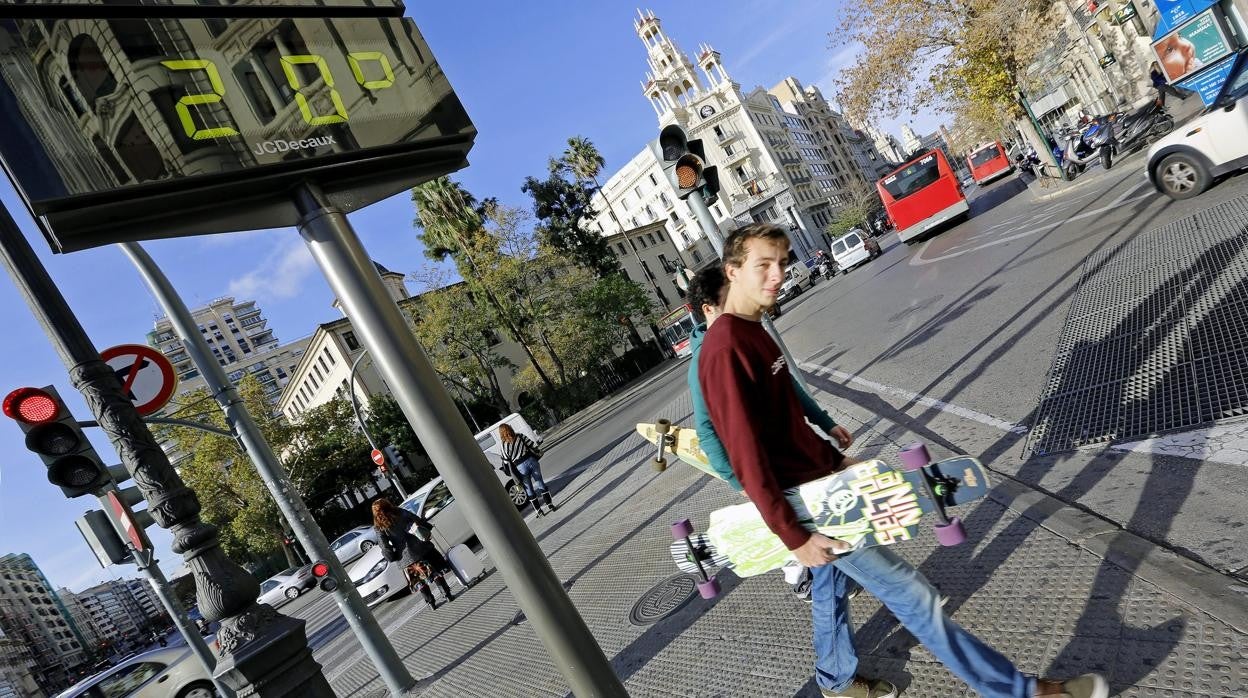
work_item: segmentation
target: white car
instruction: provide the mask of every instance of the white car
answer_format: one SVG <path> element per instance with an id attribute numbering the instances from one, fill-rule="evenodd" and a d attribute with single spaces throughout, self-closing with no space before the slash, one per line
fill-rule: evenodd
<path id="1" fill-rule="evenodd" d="M 300 596 L 303 591 L 313 588 L 316 584 L 316 580 L 311 570 L 311 564 L 298 568 L 290 568 L 262 582 L 258 603 L 267 604 L 275 608 Z"/>
<path id="2" fill-rule="evenodd" d="M 1147 171 L 1150 181 L 1161 192 L 1175 199 L 1186 199 L 1196 196 L 1209 187 L 1216 178 L 1248 167 L 1248 51 L 1241 51 L 1235 59 L 1227 79 L 1215 101 L 1195 118 L 1183 124 L 1154 144 L 1148 151 Z"/>
<path id="3" fill-rule="evenodd" d="M 798 262 L 786 267 L 784 281 L 777 295 L 777 304 L 781 303 L 801 295 L 804 285 L 813 288 L 815 281 L 814 276 L 804 262 Z"/>
<path id="4" fill-rule="evenodd" d="M 210 676 L 187 646 L 154 650 L 129 658 L 102 672 L 82 681 L 59 694 L 55 698 L 76 698 L 80 696 L 127 698 L 212 698 L 217 695 Z"/>
<path id="5" fill-rule="evenodd" d="M 833 242 L 831 252 L 839 268 L 846 273 L 856 266 L 875 258 L 881 253 L 878 243 L 864 232 L 855 228 Z"/>
<path id="6" fill-rule="evenodd" d="M 401 503 L 401 507 L 429 520 L 433 527 L 433 542 L 439 551 L 445 554 L 450 548 L 468 541 L 475 537 L 475 533 L 460 508 L 455 505 L 455 499 L 441 478 L 437 477 Z M 405 576 L 397 564 L 387 561 L 382 555 L 380 545 L 365 553 L 348 571 L 348 575 L 367 604 L 375 605 L 406 588 Z M 414 527 L 411 532 L 417 534 Z"/>
<path id="7" fill-rule="evenodd" d="M 377 545 L 379 541 L 376 529 L 372 526 L 360 526 L 346 532 L 333 541 L 330 545 L 330 549 L 335 553 L 341 563 L 345 565 L 361 556 Z"/>

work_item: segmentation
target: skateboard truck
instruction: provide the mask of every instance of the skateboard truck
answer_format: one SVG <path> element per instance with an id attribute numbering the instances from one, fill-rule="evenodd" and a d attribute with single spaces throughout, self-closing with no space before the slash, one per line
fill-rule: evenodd
<path id="1" fill-rule="evenodd" d="M 671 524 L 671 531 L 674 539 L 678 541 L 683 540 L 687 547 L 689 560 L 695 563 L 702 581 L 698 582 L 697 587 L 700 596 L 705 599 L 711 599 L 717 597 L 721 591 L 718 580 L 708 574 L 703 562 L 707 557 L 706 552 L 696 549 L 689 537 L 693 535 L 693 527 L 689 519 L 684 519 Z"/>
<path id="2" fill-rule="evenodd" d="M 655 424 L 655 429 L 658 434 L 656 441 L 657 445 L 657 454 L 655 459 L 651 463 L 653 470 L 661 472 L 667 469 L 667 462 L 664 457 L 666 448 L 672 444 L 673 440 L 670 434 L 671 426 L 671 422 L 666 419 L 658 419 Z"/>
<path id="3" fill-rule="evenodd" d="M 923 492 L 933 503 L 939 523 L 933 526 L 934 532 L 939 543 L 943 546 L 954 546 L 966 541 L 967 535 L 960 517 L 947 517 L 942 497 L 946 494 L 947 483 L 937 482 L 935 492 L 932 486 L 933 479 L 926 468 L 933 462 L 924 443 L 914 443 L 900 451 L 900 460 L 904 471 L 922 471 L 923 476 L 920 480 Z"/>

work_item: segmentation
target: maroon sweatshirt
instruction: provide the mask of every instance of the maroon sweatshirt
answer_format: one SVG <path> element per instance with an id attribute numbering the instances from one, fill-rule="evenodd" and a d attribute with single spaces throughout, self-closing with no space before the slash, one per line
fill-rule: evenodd
<path id="1" fill-rule="evenodd" d="M 699 359 L 698 379 L 715 429 L 725 446 L 732 469 L 767 525 L 791 551 L 807 542 L 811 534 L 799 523 L 796 513 L 784 497 L 783 490 L 823 477 L 841 469 L 842 455 L 831 443 L 817 435 L 807 423 L 783 354 L 761 323 L 726 314 L 719 317 L 705 335 Z"/>

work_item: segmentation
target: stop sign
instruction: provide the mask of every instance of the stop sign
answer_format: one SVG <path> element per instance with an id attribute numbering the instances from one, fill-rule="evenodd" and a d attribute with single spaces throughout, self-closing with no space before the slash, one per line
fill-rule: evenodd
<path id="1" fill-rule="evenodd" d="M 385 464 L 385 457 L 381 450 L 377 449 L 373 449 L 371 452 L 371 459 L 376 465 L 381 466 Z"/>

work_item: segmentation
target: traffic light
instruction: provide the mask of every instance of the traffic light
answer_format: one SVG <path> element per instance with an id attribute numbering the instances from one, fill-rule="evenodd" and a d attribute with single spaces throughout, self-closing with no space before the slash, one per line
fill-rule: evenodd
<path id="1" fill-rule="evenodd" d="M 387 463 L 394 468 L 396 472 L 400 469 L 406 468 L 407 464 L 405 457 L 399 448 L 395 445 L 391 444 L 383 448 Z"/>
<path id="2" fill-rule="evenodd" d="M 25 446 L 40 456 L 48 470 L 48 480 L 61 488 L 65 495 L 71 498 L 93 493 L 111 483 L 110 471 L 103 463 L 57 392 L 51 385 L 43 388 L 19 388 L 6 396 L 2 407 L 5 415 L 15 420 L 26 435 Z"/>
<path id="3" fill-rule="evenodd" d="M 332 574 L 332 567 L 325 561 L 316 561 L 312 566 L 312 571 L 314 579 L 318 580 L 318 585 L 323 591 L 330 592 L 334 591 L 338 586 L 338 582 Z"/>
<path id="4" fill-rule="evenodd" d="M 690 140 L 682 127 L 673 124 L 666 127 L 660 133 L 659 138 L 651 143 L 651 149 L 660 163 L 669 182 L 676 191 L 679 198 L 685 199 L 694 192 L 699 193 L 708 207 L 717 201 L 720 186 L 717 167 L 709 166 L 701 139 Z"/>

